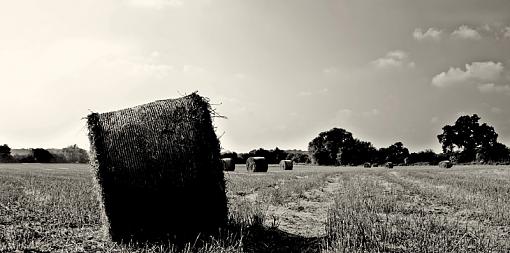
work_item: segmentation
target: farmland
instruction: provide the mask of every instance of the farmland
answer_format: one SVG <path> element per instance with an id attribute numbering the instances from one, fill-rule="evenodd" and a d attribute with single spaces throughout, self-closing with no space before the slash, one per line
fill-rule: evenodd
<path id="1" fill-rule="evenodd" d="M 244 166 L 237 166 L 235 171 L 225 173 L 231 222 L 217 239 L 211 239 L 200 245 L 190 245 L 183 251 L 218 252 L 505 252 L 510 251 L 510 166 L 456 166 L 450 169 L 441 169 L 437 167 L 396 167 L 392 169 L 379 168 L 295 166 L 293 171 L 281 171 L 277 166 L 270 166 L 268 173 L 247 173 Z M 102 233 L 99 202 L 95 196 L 91 170 L 87 165 L 57 164 L 0 164 L 0 251 L 71 252 L 154 252 L 174 251 L 170 245 L 117 245 L 107 240 Z"/>

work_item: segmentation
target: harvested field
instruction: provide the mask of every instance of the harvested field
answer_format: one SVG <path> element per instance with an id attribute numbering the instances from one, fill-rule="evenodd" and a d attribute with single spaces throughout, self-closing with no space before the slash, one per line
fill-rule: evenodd
<path id="1" fill-rule="evenodd" d="M 269 166 L 268 173 L 248 173 L 244 165 L 238 165 L 235 171 L 225 173 L 229 203 L 230 224 L 219 240 L 208 240 L 199 247 L 190 245 L 188 251 L 197 250 L 201 252 L 424 252 L 510 252 L 510 166 L 457 166 L 444 171 L 436 166 L 417 167 L 396 167 L 392 170 L 381 168 L 294 166 L 294 171 L 283 171 L 276 165 Z M 118 245 L 107 240 L 101 232 L 99 203 L 92 191 L 92 169 L 85 165 L 33 164 L 0 164 L 0 252 L 22 251 L 59 252 L 172 252 L 172 248 L 167 245 Z"/>

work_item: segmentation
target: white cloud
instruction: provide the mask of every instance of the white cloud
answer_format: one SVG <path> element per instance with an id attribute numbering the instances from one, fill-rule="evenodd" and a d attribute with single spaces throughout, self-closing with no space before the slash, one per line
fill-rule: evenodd
<path id="1" fill-rule="evenodd" d="M 353 111 L 349 109 L 340 109 L 336 114 L 336 118 L 341 119 L 345 119 L 351 117 L 353 115 Z"/>
<path id="2" fill-rule="evenodd" d="M 485 23 L 482 27 L 481 25 L 481 29 L 483 29 L 483 30 L 488 32 L 492 31 L 492 29 L 490 25 L 486 24 Z"/>
<path id="3" fill-rule="evenodd" d="M 312 94 L 312 92 L 308 91 L 302 91 L 298 93 L 298 96 L 303 96 L 301 97 L 307 96 L 311 96 Z"/>
<path id="4" fill-rule="evenodd" d="M 362 116 L 367 117 L 375 116 L 380 115 L 380 111 L 377 109 L 371 109 L 373 110 L 363 112 L 362 115 Z"/>
<path id="5" fill-rule="evenodd" d="M 128 2 L 131 6 L 145 8 L 155 9 L 159 10 L 163 9 L 167 7 L 178 7 L 183 5 L 183 1 L 181 0 L 129 0 Z"/>
<path id="6" fill-rule="evenodd" d="M 412 68 L 416 65 L 415 64 L 414 62 L 410 61 L 407 53 L 401 50 L 395 50 L 387 53 L 386 56 L 380 58 L 373 61 L 372 62 L 373 65 L 377 68 L 383 69 L 386 68 L 398 68 L 407 67 Z"/>
<path id="7" fill-rule="evenodd" d="M 334 74 L 339 72 L 339 69 L 335 67 L 330 67 L 323 69 L 322 73 L 326 75 L 330 74 Z"/>
<path id="8" fill-rule="evenodd" d="M 321 88 L 315 91 L 302 91 L 297 94 L 297 95 L 301 97 L 305 97 L 314 95 L 318 94 L 325 95 L 327 95 L 329 91 L 330 90 L 327 87 Z"/>
<path id="9" fill-rule="evenodd" d="M 416 28 L 413 33 L 413 37 L 417 40 L 419 41 L 429 39 L 431 40 L 438 41 L 441 39 L 442 32 L 443 31 L 432 27 L 427 30 L 428 31 L 423 32 L 421 28 Z"/>
<path id="10" fill-rule="evenodd" d="M 510 85 L 497 85 L 493 83 L 485 83 L 487 84 L 482 84 L 478 86 L 478 89 L 483 93 L 504 93 L 510 95 Z"/>
<path id="11" fill-rule="evenodd" d="M 492 113 L 497 114 L 501 113 L 502 111 L 502 109 L 497 107 L 492 107 L 490 110 Z"/>
<path id="12" fill-rule="evenodd" d="M 505 27 L 503 30 L 503 37 L 509 39 L 510 39 L 510 27 Z"/>
<path id="13" fill-rule="evenodd" d="M 463 39 L 467 39 L 480 40 L 482 37 L 478 31 L 465 25 L 462 25 L 454 31 L 453 31 L 451 35 L 456 38 Z"/>
<path id="14" fill-rule="evenodd" d="M 478 85 L 486 83 L 495 82 L 501 79 L 502 73 L 504 69 L 503 65 L 499 62 L 497 63 L 488 61 L 490 62 L 474 62 L 471 64 L 465 64 L 465 71 L 460 68 L 450 68 L 447 72 L 443 72 L 435 76 L 432 80 L 432 85 L 439 87 L 443 87 L 466 83 L 471 84 L 478 84 Z"/>

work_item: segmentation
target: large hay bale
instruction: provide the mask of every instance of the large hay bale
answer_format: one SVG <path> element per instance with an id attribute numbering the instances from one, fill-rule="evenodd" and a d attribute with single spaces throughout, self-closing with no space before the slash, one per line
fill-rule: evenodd
<path id="1" fill-rule="evenodd" d="M 268 170 L 268 164 L 265 158 L 263 157 L 249 157 L 246 162 L 247 171 L 252 172 L 267 172 Z"/>
<path id="2" fill-rule="evenodd" d="M 279 164 L 280 168 L 283 170 L 293 170 L 293 161 L 291 160 L 281 160 Z"/>
<path id="3" fill-rule="evenodd" d="M 225 171 L 234 171 L 235 169 L 235 163 L 232 158 L 224 158 L 222 159 L 223 169 Z"/>
<path id="4" fill-rule="evenodd" d="M 220 146 L 212 124 L 210 105 L 206 99 L 194 93 L 183 98 L 163 100 L 127 109 L 105 113 L 93 113 L 88 116 L 89 137 L 91 144 L 92 160 L 102 200 L 106 228 L 113 241 L 119 242 L 138 241 L 166 241 L 171 240 L 178 243 L 196 239 L 197 235 L 212 234 L 227 222 L 227 207 L 224 178 L 220 156 Z"/>
<path id="5" fill-rule="evenodd" d="M 371 168 L 371 164 L 367 162 L 365 163 L 364 164 L 364 168 Z"/>
<path id="6" fill-rule="evenodd" d="M 391 162 L 387 162 L 386 164 L 385 162 L 385 167 L 390 169 L 393 168 L 393 163 Z"/>
<path id="7" fill-rule="evenodd" d="M 453 164 L 452 162 L 448 160 L 443 160 L 445 161 L 441 161 L 439 164 L 439 167 L 442 168 L 450 168 L 454 165 Z"/>

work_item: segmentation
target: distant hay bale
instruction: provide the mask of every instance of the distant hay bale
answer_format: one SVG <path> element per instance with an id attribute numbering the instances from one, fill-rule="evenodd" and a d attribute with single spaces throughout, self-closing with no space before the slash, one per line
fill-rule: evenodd
<path id="1" fill-rule="evenodd" d="M 293 170 L 293 161 L 291 160 L 281 160 L 279 164 L 280 168 L 283 170 Z"/>
<path id="2" fill-rule="evenodd" d="M 246 166 L 248 171 L 251 172 L 267 172 L 268 170 L 268 164 L 265 158 L 263 157 L 249 157 L 246 162 Z"/>
<path id="3" fill-rule="evenodd" d="M 367 162 L 365 163 L 364 164 L 364 168 L 371 168 L 371 164 Z"/>
<path id="4" fill-rule="evenodd" d="M 224 158 L 222 159 L 223 169 L 225 171 L 234 171 L 235 169 L 235 163 L 232 158 Z"/>
<path id="5" fill-rule="evenodd" d="M 379 164 L 375 163 L 371 165 L 373 166 L 371 167 L 379 167 Z"/>
<path id="6" fill-rule="evenodd" d="M 385 162 L 385 167 L 390 169 L 393 168 L 393 163 L 391 162 L 387 162 L 386 164 Z"/>
<path id="7" fill-rule="evenodd" d="M 439 164 L 439 167 L 442 168 L 449 168 L 453 167 L 453 163 L 452 162 L 448 160 L 443 160 L 445 161 L 441 161 Z"/>
<path id="8" fill-rule="evenodd" d="M 96 182 L 99 187 L 102 200 L 104 224 L 112 240 L 116 242 L 171 241 L 180 243 L 196 239 L 198 235 L 205 235 L 217 232 L 227 221 L 227 207 L 224 178 L 220 156 L 220 146 L 212 124 L 211 109 L 207 99 L 194 93 L 178 99 L 162 100 L 131 108 L 107 113 L 93 113 L 88 116 L 89 139 L 91 143 L 92 164 L 95 169 Z"/>

